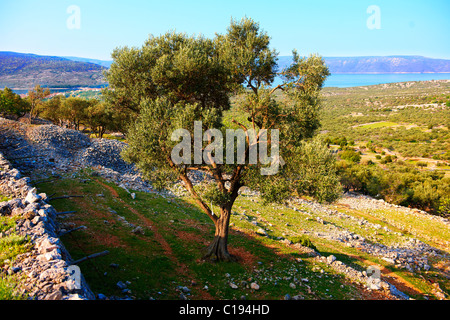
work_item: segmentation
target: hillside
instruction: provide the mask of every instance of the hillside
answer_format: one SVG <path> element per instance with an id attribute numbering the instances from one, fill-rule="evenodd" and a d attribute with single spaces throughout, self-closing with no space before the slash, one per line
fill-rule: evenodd
<path id="1" fill-rule="evenodd" d="M 211 239 L 214 229 L 208 218 L 186 194 L 181 183 L 175 183 L 168 192 L 158 192 L 128 165 L 121 160 L 119 154 L 125 143 L 106 139 L 88 139 L 83 133 L 50 125 L 36 126 L 0 119 L 0 129 L 3 133 L 0 145 L 2 152 L 23 175 L 30 175 L 32 184 L 41 192 L 57 197 L 73 195 L 77 197 L 51 201 L 58 212 L 69 212 L 58 216 L 58 226 L 62 241 L 75 260 L 93 253 L 108 250 L 109 255 L 79 264 L 83 274 L 98 299 L 205 300 L 242 299 L 305 300 L 396 299 L 447 299 L 449 292 L 449 223 L 447 219 L 430 215 L 422 211 L 393 205 L 361 195 L 347 194 L 334 205 L 322 205 L 310 199 L 294 197 L 284 205 L 264 205 L 257 193 L 245 188 L 236 202 L 231 219 L 230 251 L 239 258 L 239 262 L 218 264 L 201 262 L 202 250 Z M 369 270 L 380 270 L 380 286 L 371 287 Z"/>
<path id="2" fill-rule="evenodd" d="M 109 68 L 110 67 L 113 61 L 111 60 L 104 60 L 85 58 L 69 56 L 64 56 L 66 57 L 61 57 L 67 59 L 74 61 L 85 62 L 96 64 L 107 68 Z"/>
<path id="3" fill-rule="evenodd" d="M 418 56 L 388 56 L 384 57 L 378 56 L 369 56 L 365 57 L 324 57 L 326 63 L 329 67 L 331 74 L 350 73 L 358 74 L 369 73 L 446 73 L 450 72 L 450 60 L 440 59 L 435 59 Z M 281 56 L 279 59 L 279 65 L 280 69 L 284 68 L 292 62 L 292 58 L 288 56 Z"/>
<path id="4" fill-rule="evenodd" d="M 74 61 L 60 57 L 46 56 L 42 56 L 31 54 L 8 52 L 0 52 L 0 88 L 7 87 L 18 89 L 27 89 L 32 88 L 39 83 L 41 86 L 58 87 L 97 86 L 105 84 L 102 72 L 105 68 L 99 65 L 87 62 Z"/>

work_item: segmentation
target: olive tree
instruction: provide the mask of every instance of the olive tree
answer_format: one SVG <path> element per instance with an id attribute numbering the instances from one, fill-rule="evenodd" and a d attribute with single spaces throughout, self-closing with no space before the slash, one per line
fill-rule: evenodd
<path id="1" fill-rule="evenodd" d="M 29 122 L 31 124 L 33 120 L 37 115 L 37 113 L 45 98 L 49 96 L 51 93 L 49 89 L 48 88 L 44 89 L 40 85 L 36 85 L 34 89 L 29 91 L 27 99 L 28 99 L 30 107 L 29 110 L 30 115 Z"/>
<path id="2" fill-rule="evenodd" d="M 15 93 L 9 88 L 6 87 L 2 90 L 0 90 L 0 116 L 13 116 L 16 120 L 25 115 L 29 111 L 30 107 L 29 103 L 26 99 L 22 99 L 19 95 Z"/>
<path id="3" fill-rule="evenodd" d="M 251 19 L 245 18 L 240 21 L 232 20 L 227 32 L 212 39 L 170 33 L 157 37 L 152 37 L 140 48 L 118 48 L 113 53 L 114 62 L 106 75 L 111 86 L 106 94 L 108 102 L 119 113 L 128 113 L 127 139 L 129 144 L 123 152 L 123 157 L 134 164 L 157 186 L 165 186 L 169 181 L 181 180 L 191 196 L 215 225 L 215 237 L 206 249 L 205 256 L 227 262 L 235 258 L 228 252 L 228 236 L 231 211 L 241 187 L 248 186 L 261 192 L 262 197 L 268 201 L 280 201 L 294 194 L 304 194 L 306 188 L 311 195 L 315 187 L 305 188 L 306 183 L 314 183 L 310 175 L 305 175 L 304 152 L 313 148 L 305 147 L 302 141 L 311 138 L 319 125 L 318 113 L 320 105 L 319 93 L 329 72 L 322 58 L 316 55 L 305 58 L 300 57 L 295 51 L 292 66 L 279 72 L 277 68 L 277 52 L 270 48 L 270 37 Z M 190 171 L 202 171 L 210 176 L 214 182 L 201 189 L 195 186 L 190 178 Z M 325 166 L 316 172 L 324 177 L 334 175 L 333 165 Z M 231 95 L 237 97 L 231 115 L 231 121 L 225 121 L 229 114 Z M 323 185 L 335 185 L 327 190 L 336 191 L 337 179 L 328 179 Z M 278 74 L 283 77 L 283 82 L 276 86 L 272 84 Z M 268 157 L 254 157 L 254 150 L 260 155 L 264 148 Z M 239 145 L 233 142 L 241 137 L 245 140 Z M 322 156 L 323 161 L 331 163 L 330 157 Z M 212 206 L 220 208 L 215 213 Z M 322 196 L 328 200 L 333 196 Z"/>

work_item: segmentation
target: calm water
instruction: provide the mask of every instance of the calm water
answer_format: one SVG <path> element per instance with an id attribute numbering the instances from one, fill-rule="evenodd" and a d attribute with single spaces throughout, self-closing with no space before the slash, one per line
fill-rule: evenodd
<path id="1" fill-rule="evenodd" d="M 50 88 L 50 92 L 53 93 L 57 93 L 61 92 L 63 93 L 78 90 L 80 90 L 85 87 L 74 87 L 70 88 Z M 14 92 L 18 94 L 27 94 L 31 89 L 13 89 L 13 93 Z M 99 88 L 99 89 L 104 87 L 106 86 L 96 86 L 91 88 Z M 0 89 L 3 89 L 1 86 Z"/>
<path id="2" fill-rule="evenodd" d="M 403 74 L 333 74 L 329 76 L 324 86 L 327 87 L 351 87 L 373 85 L 377 85 L 379 84 L 390 83 L 412 81 L 442 80 L 450 80 L 450 73 L 407 73 Z M 275 85 L 280 84 L 282 80 L 278 79 L 275 81 Z"/>

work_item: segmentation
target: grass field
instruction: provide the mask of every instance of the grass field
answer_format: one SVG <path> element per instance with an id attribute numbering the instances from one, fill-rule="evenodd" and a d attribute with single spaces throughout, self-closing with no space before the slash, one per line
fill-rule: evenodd
<path id="1" fill-rule="evenodd" d="M 388 127 L 393 127 L 398 125 L 398 124 L 394 122 L 384 121 L 382 122 L 376 122 L 368 124 L 365 124 L 357 126 L 357 127 L 364 128 L 370 128 L 370 129 Z"/>
<path id="2" fill-rule="evenodd" d="M 294 246 L 281 242 L 278 238 L 294 239 L 304 235 L 306 231 L 315 231 L 306 235 L 318 251 L 325 257 L 332 254 L 346 264 L 360 271 L 365 271 L 370 264 L 376 264 L 396 275 L 391 280 L 413 298 L 433 297 L 430 278 L 448 292 L 448 281 L 438 269 L 418 274 L 397 270 L 382 260 L 339 242 L 316 236 L 332 225 L 358 233 L 370 239 L 373 235 L 363 228 L 338 218 L 327 217 L 327 226 L 317 223 L 315 218 L 320 215 L 300 206 L 264 205 L 255 197 L 242 195 L 236 202 L 231 222 L 230 243 L 230 252 L 239 258 L 238 262 L 228 263 L 212 263 L 201 260 L 202 252 L 212 238 L 214 229 L 209 219 L 187 198 L 165 198 L 156 194 L 137 192 L 134 201 L 126 191 L 97 177 L 90 177 L 88 172 L 81 172 L 78 178 L 65 178 L 52 183 L 39 185 L 39 191 L 61 195 L 76 194 L 85 197 L 57 200 L 52 203 L 58 211 L 78 211 L 60 219 L 69 228 L 84 225 L 86 229 L 68 234 L 61 239 L 75 260 L 93 253 L 108 250 L 109 255 L 82 263 L 80 267 L 94 292 L 112 296 L 128 296 L 138 299 L 179 299 L 182 293 L 190 299 L 239 299 L 244 296 L 248 299 L 282 299 L 287 294 L 308 299 L 386 299 L 382 292 L 371 292 L 326 264 Z M 429 226 L 423 226 L 413 219 L 410 223 L 412 230 L 401 232 L 416 232 L 425 241 L 438 242 L 450 239 L 448 233 L 434 233 L 431 240 Z M 380 232 L 374 240 L 388 245 L 400 240 L 394 235 Z M 379 212 L 367 218 L 391 227 L 397 218 L 389 214 L 389 220 L 384 219 Z M 362 212 L 350 210 L 344 206 L 333 207 L 355 216 L 368 215 Z M 116 284 L 120 281 L 128 284 L 126 291 L 121 291 Z M 252 290 L 249 285 L 254 282 L 260 286 L 260 290 Z M 132 231 L 141 226 L 143 233 Z M 265 230 L 266 234 L 261 234 L 260 228 Z"/>

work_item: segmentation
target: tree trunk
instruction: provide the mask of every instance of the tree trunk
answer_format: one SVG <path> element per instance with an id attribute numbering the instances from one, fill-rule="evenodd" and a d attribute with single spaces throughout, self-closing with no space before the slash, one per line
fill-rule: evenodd
<path id="1" fill-rule="evenodd" d="M 235 257 L 231 255 L 228 251 L 227 245 L 228 241 L 228 232 L 231 213 L 231 205 L 221 209 L 221 213 L 219 219 L 215 223 L 215 227 L 216 229 L 214 238 L 210 245 L 205 249 L 206 253 L 203 259 L 209 259 L 221 261 L 236 261 Z"/>

